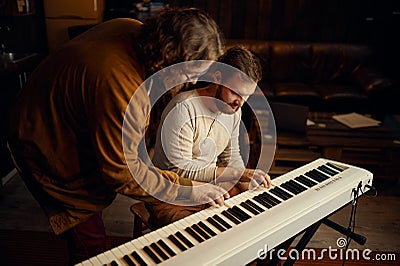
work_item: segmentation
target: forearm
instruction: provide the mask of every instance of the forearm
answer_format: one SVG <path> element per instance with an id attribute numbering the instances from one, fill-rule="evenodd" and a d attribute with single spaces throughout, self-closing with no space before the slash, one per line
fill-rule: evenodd
<path id="1" fill-rule="evenodd" d="M 184 178 L 187 178 L 191 180 L 203 182 L 210 182 L 214 180 L 215 178 L 215 170 L 216 166 L 209 166 L 205 168 L 201 168 L 197 165 L 192 163 L 189 163 L 184 165 L 184 167 L 180 168 L 173 166 L 170 170 L 176 173 L 180 176 Z"/>
<path id="2" fill-rule="evenodd" d="M 240 180 L 241 177 L 243 172 L 246 169 L 242 168 L 224 167 L 217 167 L 216 174 L 216 179 L 221 182 L 224 181 L 236 181 Z"/>

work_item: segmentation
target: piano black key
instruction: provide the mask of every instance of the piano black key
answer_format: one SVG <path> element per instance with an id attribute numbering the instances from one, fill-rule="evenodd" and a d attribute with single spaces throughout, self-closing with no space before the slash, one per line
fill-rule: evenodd
<path id="1" fill-rule="evenodd" d="M 237 206 L 233 206 L 232 209 L 232 210 L 236 211 L 236 212 L 241 214 L 246 220 L 251 218 L 251 216 L 246 213 L 241 209 Z"/>
<path id="2" fill-rule="evenodd" d="M 201 221 L 198 224 L 200 227 L 210 235 L 212 236 L 216 236 L 217 235 L 214 231 Z"/>
<path id="3" fill-rule="evenodd" d="M 253 202 L 251 202 L 253 201 L 249 199 L 245 201 L 247 204 L 256 210 L 260 212 L 260 213 L 266 211 L 263 209 Z"/>
<path id="4" fill-rule="evenodd" d="M 146 246 L 144 247 L 143 248 L 143 249 L 146 253 L 156 264 L 161 263 L 161 261 L 155 253 L 147 246 Z"/>
<path id="5" fill-rule="evenodd" d="M 270 198 L 268 193 L 265 192 L 257 196 L 259 198 L 267 204 L 268 204 L 269 207 L 267 208 L 270 208 L 278 204 L 273 200 Z"/>
<path id="6" fill-rule="evenodd" d="M 124 261 L 130 266 L 135 266 L 136 265 L 131 259 L 128 255 L 124 255 L 123 258 Z"/>
<path id="7" fill-rule="evenodd" d="M 215 220 L 214 221 L 213 217 L 209 217 L 208 216 L 207 221 L 219 230 L 219 231 L 224 232 L 226 229 L 219 223 Z"/>
<path id="8" fill-rule="evenodd" d="M 264 199 L 260 196 L 262 195 L 258 195 L 253 198 L 253 199 L 257 202 L 269 209 L 270 208 L 273 206 L 274 205 L 272 205 Z"/>
<path id="9" fill-rule="evenodd" d="M 290 199 L 291 195 L 288 196 L 288 194 L 280 189 L 280 188 L 276 186 L 276 187 L 273 188 L 268 191 L 279 197 L 283 199 L 284 200 Z"/>
<path id="10" fill-rule="evenodd" d="M 337 166 L 330 162 L 325 163 L 330 167 L 335 169 L 340 172 L 345 171 L 343 169 Z"/>
<path id="11" fill-rule="evenodd" d="M 216 214 L 213 217 L 215 220 L 227 229 L 233 228 L 232 227 L 232 226 Z"/>
<path id="12" fill-rule="evenodd" d="M 226 211 L 241 222 L 243 222 L 247 219 L 245 218 L 240 214 L 235 211 L 231 208 L 228 208 Z"/>
<path id="13" fill-rule="evenodd" d="M 268 199 L 274 206 L 282 202 L 276 198 L 269 193 L 265 192 L 261 194 L 263 198 Z"/>
<path id="14" fill-rule="evenodd" d="M 316 169 L 313 169 L 312 172 L 317 175 L 324 179 L 325 180 L 329 179 L 331 177 L 321 172 Z"/>
<path id="15" fill-rule="evenodd" d="M 258 215 L 260 212 L 251 207 L 248 203 L 244 202 L 241 202 L 240 205 L 245 208 L 250 212 L 254 214 L 254 215 Z"/>
<path id="16" fill-rule="evenodd" d="M 113 260 L 114 261 L 111 261 L 110 265 L 113 266 L 118 266 L 118 263 Z"/>
<path id="17" fill-rule="evenodd" d="M 291 185 L 287 182 L 283 183 L 280 186 L 289 191 L 293 193 L 294 194 L 298 194 L 302 191 L 300 191 L 296 188 Z"/>
<path id="18" fill-rule="evenodd" d="M 144 261 L 136 251 L 133 251 L 131 254 L 134 259 L 138 262 L 140 266 L 147 266 L 146 262 Z"/>
<path id="19" fill-rule="evenodd" d="M 294 180 L 291 180 L 287 183 L 291 183 L 290 184 L 298 189 L 302 192 L 307 190 L 307 188 L 302 185 Z"/>
<path id="20" fill-rule="evenodd" d="M 240 224 L 242 222 L 236 218 L 226 211 L 225 210 L 220 213 L 223 215 L 234 223 L 236 224 Z"/>
<path id="21" fill-rule="evenodd" d="M 205 240 L 190 227 L 186 227 L 185 230 L 187 232 L 200 243 L 204 241 Z"/>
<path id="22" fill-rule="evenodd" d="M 277 191 L 285 196 L 289 198 L 293 197 L 294 196 L 289 193 L 285 191 L 281 188 L 278 186 L 274 187 L 276 188 L 272 188 L 276 191 Z"/>
<path id="23" fill-rule="evenodd" d="M 295 180 L 311 188 L 312 187 L 316 185 L 317 183 L 312 180 L 311 180 L 307 178 L 302 175 L 301 175 L 297 177 L 296 176 Z"/>
<path id="24" fill-rule="evenodd" d="M 167 260 L 169 257 L 164 251 L 160 249 L 160 248 L 156 243 L 152 243 L 151 245 L 150 243 L 150 247 L 164 260 Z"/>
<path id="25" fill-rule="evenodd" d="M 332 169 L 327 167 L 328 166 L 322 165 L 317 168 L 317 169 L 321 170 L 321 171 L 326 173 L 327 174 L 331 176 L 333 176 L 339 173 L 337 172 L 336 171 Z"/>
<path id="26" fill-rule="evenodd" d="M 310 171 L 309 171 L 304 174 L 305 176 L 314 180 L 318 182 L 318 183 L 324 181 L 322 178 L 314 174 Z"/>
<path id="27" fill-rule="evenodd" d="M 181 251 L 184 251 L 188 249 L 177 239 L 176 238 L 174 235 L 170 235 L 169 234 L 168 239 L 170 239 L 172 243 L 176 245 Z"/>
<path id="28" fill-rule="evenodd" d="M 190 227 L 199 234 L 206 240 L 212 237 L 209 236 L 211 235 L 209 235 L 196 224 L 194 224 Z"/>
<path id="29" fill-rule="evenodd" d="M 188 247 L 190 248 L 194 246 L 195 245 L 180 232 L 177 232 L 175 235 Z"/>
<path id="30" fill-rule="evenodd" d="M 176 254 L 164 241 L 160 239 L 160 240 L 156 242 L 172 257 L 176 255 Z"/>

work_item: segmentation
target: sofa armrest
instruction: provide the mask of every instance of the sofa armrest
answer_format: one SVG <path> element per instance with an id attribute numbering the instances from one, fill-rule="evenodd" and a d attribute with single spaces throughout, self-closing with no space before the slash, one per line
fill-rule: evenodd
<path id="1" fill-rule="evenodd" d="M 370 67 L 366 66 L 357 66 L 353 71 L 351 75 L 353 80 L 355 84 L 359 86 L 368 94 L 374 94 L 383 92 L 387 88 L 391 88 L 393 84 L 393 81 L 383 75 L 374 69 Z"/>

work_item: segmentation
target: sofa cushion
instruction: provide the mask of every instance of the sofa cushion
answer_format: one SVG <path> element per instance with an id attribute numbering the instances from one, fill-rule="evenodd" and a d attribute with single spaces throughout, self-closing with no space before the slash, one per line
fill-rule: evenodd
<path id="1" fill-rule="evenodd" d="M 274 100 L 281 102 L 292 103 L 301 105 L 305 105 L 310 107 L 310 109 L 315 109 L 319 106 L 321 101 L 321 97 L 319 93 L 312 87 L 312 85 L 296 82 L 282 82 L 278 83 L 271 84 L 275 95 Z"/>
<path id="2" fill-rule="evenodd" d="M 371 51 L 369 47 L 361 45 L 340 44 L 318 43 L 314 43 L 312 46 L 313 57 L 312 55 L 312 65 L 313 79 L 314 83 L 338 83 L 349 82 L 351 74 L 355 68 L 368 63 L 371 59 Z"/>
<path id="3" fill-rule="evenodd" d="M 323 105 L 321 108 L 327 111 L 346 112 L 354 111 L 363 112 L 368 112 L 368 107 L 369 101 L 367 96 L 361 89 L 351 85 L 345 84 L 347 85 L 323 84 L 317 84 L 319 85 L 314 85 L 314 89 L 321 95 L 323 101 Z"/>

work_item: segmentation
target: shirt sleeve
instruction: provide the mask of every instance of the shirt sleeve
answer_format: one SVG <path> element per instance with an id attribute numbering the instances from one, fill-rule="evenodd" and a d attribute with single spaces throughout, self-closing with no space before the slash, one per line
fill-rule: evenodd
<path id="1" fill-rule="evenodd" d="M 144 85 L 137 90 L 141 83 L 140 75 L 132 75 L 135 71 L 120 67 L 120 71 L 111 73 L 107 78 L 101 78 L 98 82 L 96 92 L 90 100 L 92 101 L 89 120 L 91 138 L 93 147 L 97 155 L 100 173 L 107 185 L 114 191 L 147 202 L 153 202 L 155 198 L 168 201 L 172 201 L 178 197 L 188 197 L 191 190 L 179 189 L 180 183 L 188 184 L 175 173 L 154 168 L 147 165 L 138 157 L 138 150 L 140 142 L 144 136 L 146 123 L 150 110 L 149 99 Z"/>
<path id="2" fill-rule="evenodd" d="M 218 159 L 218 166 L 229 167 L 241 168 L 245 168 L 244 163 L 242 157 L 240 153 L 239 137 L 240 131 L 241 113 L 240 109 L 238 112 L 233 115 L 235 115 L 235 119 L 230 140 L 228 145 L 220 155 Z"/>
<path id="3" fill-rule="evenodd" d="M 191 113 L 190 108 L 183 102 L 168 107 L 163 114 L 162 121 L 160 124 L 158 140 L 161 144 L 157 146 L 163 151 L 156 150 L 155 152 L 162 152 L 164 155 L 164 159 L 168 161 L 168 169 L 175 172 L 180 176 L 193 180 L 205 182 L 209 182 L 215 179 L 215 173 L 216 165 L 212 161 L 212 159 L 205 156 L 197 156 L 193 154 L 194 137 L 196 128 L 194 118 L 195 114 Z"/>

